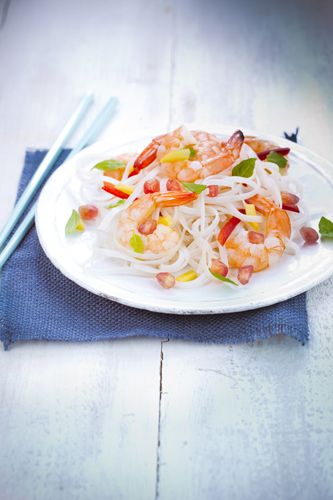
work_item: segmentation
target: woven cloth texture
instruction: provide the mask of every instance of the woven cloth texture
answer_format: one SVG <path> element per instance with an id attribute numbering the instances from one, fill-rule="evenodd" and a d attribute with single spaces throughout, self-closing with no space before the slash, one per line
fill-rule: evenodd
<path id="1" fill-rule="evenodd" d="M 291 336 L 304 344 L 308 338 L 308 324 L 305 293 L 296 297 L 275 305 L 251 311 L 229 314 L 184 316 L 155 313 L 128 307 L 97 296 L 81 288 L 62 275 L 52 264 L 45 255 L 39 243 L 34 226 L 3 269 L 1 277 L 0 320 L 0 337 L 6 350 L 11 343 L 24 340 L 87 341 L 114 339 L 135 336 L 147 336 L 165 339 L 169 338 L 214 343 L 231 343 L 250 342 L 281 334 Z M 19 186 L 18 197 L 45 155 L 46 150 L 27 150 L 24 167 Z M 64 150 L 54 168 L 62 164 L 69 150 Z"/>

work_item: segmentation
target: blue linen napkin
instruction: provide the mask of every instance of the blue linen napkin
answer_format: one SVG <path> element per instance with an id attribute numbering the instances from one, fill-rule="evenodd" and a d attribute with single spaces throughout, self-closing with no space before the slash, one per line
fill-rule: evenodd
<path id="1" fill-rule="evenodd" d="M 90 341 L 140 336 L 190 340 L 211 343 L 231 343 L 250 342 L 282 334 L 288 335 L 304 343 L 308 340 L 308 325 L 305 293 L 296 297 L 275 305 L 251 311 L 229 314 L 182 316 L 150 312 L 128 307 L 97 296 L 81 288 L 62 275 L 52 264 L 45 255 L 39 243 L 34 226 L 3 269 L 1 279 L 0 314 L 0 338 L 6 350 L 12 343 L 23 340 Z M 18 190 L 18 197 L 46 154 L 45 150 L 27 150 L 24 167 Z M 69 151 L 65 149 L 54 168 L 62 164 Z"/>

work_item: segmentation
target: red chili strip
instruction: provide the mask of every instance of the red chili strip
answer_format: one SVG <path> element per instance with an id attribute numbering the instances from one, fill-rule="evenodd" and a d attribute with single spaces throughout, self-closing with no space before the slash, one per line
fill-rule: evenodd
<path id="1" fill-rule="evenodd" d="M 123 199 L 127 199 L 129 196 L 129 194 L 117 189 L 116 186 L 111 183 L 107 182 L 104 182 L 103 185 L 102 189 L 108 193 Z"/>
<path id="2" fill-rule="evenodd" d="M 218 242 L 223 246 L 231 234 L 232 232 L 239 223 L 240 219 L 236 217 L 231 217 L 231 219 L 226 222 L 221 229 L 218 235 Z"/>

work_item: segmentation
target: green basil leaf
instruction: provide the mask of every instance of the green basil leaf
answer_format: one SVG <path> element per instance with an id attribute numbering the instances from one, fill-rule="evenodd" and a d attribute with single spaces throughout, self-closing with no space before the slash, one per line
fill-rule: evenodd
<path id="1" fill-rule="evenodd" d="M 133 231 L 133 232 L 132 236 L 130 240 L 130 244 L 133 250 L 138 253 L 143 253 L 144 251 L 144 244 L 142 238 L 137 234 Z"/>
<path id="2" fill-rule="evenodd" d="M 68 235 L 74 234 L 77 230 L 83 230 L 83 224 L 81 218 L 79 214 L 76 210 L 72 210 L 72 212 L 66 224 L 65 229 L 65 234 Z"/>
<path id="3" fill-rule="evenodd" d="M 188 149 L 190 150 L 190 154 L 189 159 L 190 160 L 194 159 L 196 155 L 196 153 L 195 149 L 191 146 L 189 146 Z"/>
<path id="4" fill-rule="evenodd" d="M 120 200 L 113 204 L 107 205 L 106 208 L 109 209 L 115 208 L 125 203 L 125 199 L 120 199 Z"/>
<path id="5" fill-rule="evenodd" d="M 237 176 L 242 177 L 249 178 L 253 176 L 256 159 L 257 158 L 249 158 L 247 159 L 242 161 L 238 164 L 232 169 L 232 176 Z"/>
<path id="6" fill-rule="evenodd" d="M 266 158 L 266 161 L 274 163 L 278 165 L 280 169 L 281 168 L 285 168 L 288 162 L 286 158 L 280 154 L 274 151 L 271 151 Z"/>
<path id="7" fill-rule="evenodd" d="M 199 194 L 207 188 L 207 186 L 205 185 L 193 183 L 186 182 L 182 182 L 182 185 L 188 190 L 195 193 Z"/>
<path id="8" fill-rule="evenodd" d="M 110 159 L 111 160 L 107 160 L 100 162 L 93 167 L 93 169 L 96 169 L 108 172 L 111 172 L 117 170 L 121 168 L 125 168 L 126 164 L 126 162 Z"/>
<path id="9" fill-rule="evenodd" d="M 323 236 L 329 238 L 333 238 L 333 222 L 328 219 L 322 216 L 319 222 L 319 231 L 322 237 Z"/>
<path id="10" fill-rule="evenodd" d="M 221 281 L 226 282 L 232 284 L 236 286 L 238 286 L 238 284 L 232 280 L 217 273 L 215 273 L 210 270 L 210 272 L 213 276 Z"/>

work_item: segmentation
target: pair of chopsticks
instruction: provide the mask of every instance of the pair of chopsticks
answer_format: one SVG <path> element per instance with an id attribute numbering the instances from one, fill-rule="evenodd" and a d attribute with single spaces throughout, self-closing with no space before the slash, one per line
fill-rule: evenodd
<path id="1" fill-rule="evenodd" d="M 29 206 L 33 198 L 46 179 L 61 152 L 63 147 L 67 144 L 69 139 L 77 128 L 86 113 L 93 102 L 93 94 L 88 94 L 82 98 L 78 106 L 62 130 L 54 143 L 39 166 L 20 197 L 8 221 L 0 233 L 0 265 L 1 269 L 18 246 L 33 224 L 35 215 L 36 202 L 30 209 L 6 244 L 7 240 L 25 211 Z M 78 143 L 67 157 L 66 161 L 94 141 L 102 129 L 115 113 L 117 102 L 116 97 L 111 97 L 84 134 Z"/>

